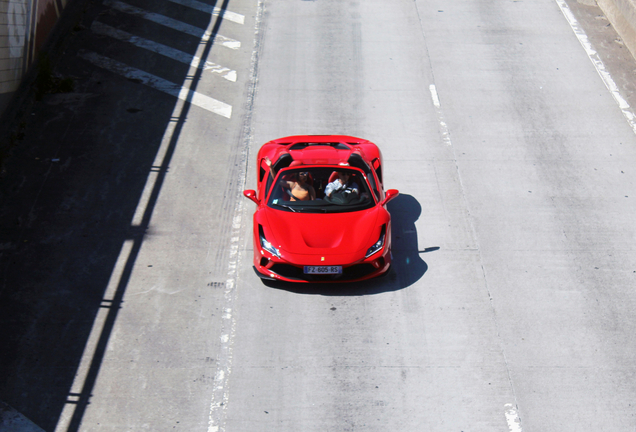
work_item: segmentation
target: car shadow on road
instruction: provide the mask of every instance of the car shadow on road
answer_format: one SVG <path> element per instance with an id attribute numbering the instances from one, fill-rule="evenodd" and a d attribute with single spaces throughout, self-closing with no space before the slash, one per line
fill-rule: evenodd
<path id="1" fill-rule="evenodd" d="M 422 250 L 419 249 L 417 231 L 415 224 L 421 213 L 421 205 L 413 196 L 406 194 L 400 194 L 387 205 L 392 221 L 392 246 L 393 262 L 391 270 L 381 277 L 366 281 L 352 283 L 306 284 L 300 284 L 277 281 L 263 281 L 269 287 L 299 294 L 308 294 L 330 296 L 354 296 L 371 295 L 400 290 L 410 286 L 420 280 L 428 270 L 428 264 L 421 258 L 421 254 L 436 251 L 440 247 L 428 247 Z"/>

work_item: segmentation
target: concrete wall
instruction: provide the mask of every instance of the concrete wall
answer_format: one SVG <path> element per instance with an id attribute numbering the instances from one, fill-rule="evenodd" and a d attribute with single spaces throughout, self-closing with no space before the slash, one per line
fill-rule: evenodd
<path id="1" fill-rule="evenodd" d="M 4 111 L 10 99 L 19 86 L 22 78 L 36 57 L 39 50 L 57 21 L 68 0 L 0 0 L 0 114 Z"/>
<path id="2" fill-rule="evenodd" d="M 610 21 L 631 53 L 636 59 L 636 0 L 597 0 L 597 3 L 601 8 L 606 16 Z"/>

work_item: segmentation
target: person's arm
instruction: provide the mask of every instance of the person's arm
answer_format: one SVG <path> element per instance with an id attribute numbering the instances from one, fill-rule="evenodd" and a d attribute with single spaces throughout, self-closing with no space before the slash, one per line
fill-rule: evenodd
<path id="1" fill-rule="evenodd" d="M 268 167 L 269 167 L 272 178 L 273 180 L 276 176 L 276 174 L 273 168 L 272 163 L 268 156 L 265 156 L 264 159 L 265 162 Z"/>
<path id="2" fill-rule="evenodd" d="M 330 196 L 333 192 L 341 188 L 341 182 L 337 179 L 327 185 L 325 189 L 325 194 L 326 196 Z"/>
<path id="3" fill-rule="evenodd" d="M 329 197 L 333 191 L 334 190 L 334 186 L 333 182 L 329 183 L 328 183 L 325 189 L 325 196 Z"/>
<path id="4" fill-rule="evenodd" d="M 281 178 L 281 179 L 278 183 L 280 186 L 288 189 L 292 189 L 294 186 L 295 182 L 291 181 L 288 181 L 283 178 Z M 268 158 L 270 157 L 265 156 L 263 159 L 268 167 L 269 167 L 272 178 L 273 180 L 276 176 L 276 173 L 274 169 L 273 170 L 272 161 Z M 286 176 L 281 176 L 284 177 Z"/>

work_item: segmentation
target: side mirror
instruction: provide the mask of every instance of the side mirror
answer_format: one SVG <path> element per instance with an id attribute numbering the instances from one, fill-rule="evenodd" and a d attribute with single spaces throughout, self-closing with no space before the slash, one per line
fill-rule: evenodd
<path id="1" fill-rule="evenodd" d="M 255 190 L 244 190 L 243 193 L 243 195 L 253 201 L 256 205 L 260 205 L 261 201 L 257 198 Z"/>
<path id="2" fill-rule="evenodd" d="M 379 204 L 383 206 L 385 205 L 394 198 L 398 196 L 399 195 L 399 191 L 395 189 L 390 189 L 386 191 L 384 200 Z"/>

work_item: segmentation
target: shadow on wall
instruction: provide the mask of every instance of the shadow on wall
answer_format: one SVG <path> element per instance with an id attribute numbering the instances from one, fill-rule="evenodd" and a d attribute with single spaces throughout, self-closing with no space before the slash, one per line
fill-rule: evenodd
<path id="1" fill-rule="evenodd" d="M 418 238 L 415 224 L 421 213 L 421 207 L 419 203 L 412 195 L 401 194 L 389 202 L 387 206 L 392 218 L 392 243 L 393 265 L 389 273 L 376 279 L 354 283 L 332 284 L 299 284 L 277 281 L 271 281 L 263 280 L 264 284 L 270 287 L 300 294 L 315 294 L 329 296 L 347 296 L 370 295 L 400 290 L 413 284 L 422 278 L 428 269 L 428 265 L 421 259 L 420 253 L 436 251 L 440 247 L 430 247 L 420 251 L 418 247 Z"/>

